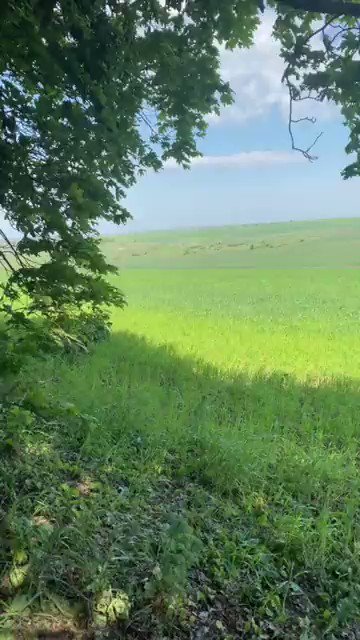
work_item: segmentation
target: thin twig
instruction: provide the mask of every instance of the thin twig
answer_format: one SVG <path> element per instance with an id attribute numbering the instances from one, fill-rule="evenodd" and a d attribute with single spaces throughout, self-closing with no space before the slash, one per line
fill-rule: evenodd
<path id="1" fill-rule="evenodd" d="M 308 122 L 312 124 L 315 124 L 317 120 L 315 119 L 317 118 L 313 117 L 306 116 L 301 118 L 296 119 L 292 119 L 292 123 L 295 124 L 297 124 L 303 122 Z"/>
<path id="2" fill-rule="evenodd" d="M 6 272 L 9 273 L 9 272 L 14 273 L 15 273 L 16 270 L 13 267 L 7 258 L 4 252 L 0 248 L 0 262 L 2 262 Z"/>
<path id="3" fill-rule="evenodd" d="M 139 115 L 140 119 L 148 126 L 151 131 L 153 135 L 157 135 L 157 131 L 156 130 L 151 123 L 147 117 L 148 116 L 145 116 L 144 112 L 140 112 Z"/>

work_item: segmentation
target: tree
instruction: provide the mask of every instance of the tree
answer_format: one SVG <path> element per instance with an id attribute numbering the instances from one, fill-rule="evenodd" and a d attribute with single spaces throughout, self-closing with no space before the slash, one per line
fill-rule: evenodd
<path id="1" fill-rule="evenodd" d="M 88 307 L 92 312 L 106 303 L 124 304 L 122 294 L 108 282 L 107 275 L 114 270 L 101 253 L 96 225 L 100 218 L 119 224 L 126 222 L 131 215 L 122 204 L 126 191 L 145 170 L 159 170 L 170 156 L 186 167 L 197 153 L 196 140 L 205 134 L 207 116 L 232 101 L 231 87 L 221 79 L 219 69 L 219 46 L 249 46 L 261 16 L 262 3 L 257 0 L 15 0 L 3 0 L 0 12 L 0 206 L 6 218 L 21 236 L 16 248 L 3 234 L 0 261 L 10 274 L 4 288 L 3 307 L 8 313 L 25 293 L 30 301 L 21 317 L 38 312 L 58 318 L 70 309 Z M 339 103 L 351 132 L 348 151 L 359 153 L 359 64 L 358 60 L 360 4 L 335 0 L 271 0 L 269 4 L 279 13 L 274 36 L 280 39 L 287 67 L 284 79 L 289 88 L 291 103 L 306 96 L 321 100 L 327 98 Z M 345 177 L 360 174 L 360 158 L 345 170 Z M 323 41 L 314 48 L 311 44 L 320 33 Z M 315 8 L 328 14 L 325 18 L 311 12 Z"/>

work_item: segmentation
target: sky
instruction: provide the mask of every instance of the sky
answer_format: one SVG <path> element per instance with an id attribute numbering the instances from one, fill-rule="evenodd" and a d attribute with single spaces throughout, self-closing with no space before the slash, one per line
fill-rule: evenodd
<path id="1" fill-rule="evenodd" d="M 222 75 L 231 85 L 235 93 L 235 104 L 223 109 L 219 117 L 211 117 L 207 137 L 199 144 L 204 157 L 195 160 L 190 171 L 185 171 L 170 162 L 160 174 L 148 174 L 128 193 L 127 204 L 135 219 L 125 227 L 127 231 L 232 224 L 338 217 L 350 217 L 360 215 L 360 179 L 344 181 L 339 174 L 349 161 L 344 151 L 348 133 L 336 107 L 328 104 L 320 105 L 311 102 L 301 107 L 304 111 L 299 116 L 307 115 L 316 116 L 318 120 L 315 125 L 304 123 L 297 126 L 297 141 L 307 147 L 320 131 L 324 132 L 316 147 L 317 161 L 311 164 L 299 154 L 292 151 L 287 127 L 288 109 L 287 91 L 281 84 L 283 65 L 276 42 L 271 37 L 273 15 L 267 12 L 256 35 L 254 45 L 250 50 L 222 51 L 221 56 Z M 102 232 L 111 232 L 113 228 L 101 225 Z"/>

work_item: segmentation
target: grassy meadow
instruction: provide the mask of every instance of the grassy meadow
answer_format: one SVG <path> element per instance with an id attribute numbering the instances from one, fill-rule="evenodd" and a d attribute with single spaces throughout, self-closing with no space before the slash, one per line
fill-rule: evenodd
<path id="1" fill-rule="evenodd" d="M 141 234 L 104 238 L 104 251 L 121 270 L 114 280 L 127 295 L 128 308 L 114 311 L 111 337 L 84 355 L 33 359 L 20 375 L 27 409 L 50 395 L 55 410 L 44 428 L 41 422 L 13 418 L 17 455 L 5 457 L 0 476 L 4 517 L 1 560 L 3 605 L 3 637 L 83 637 L 164 640 L 187 639 L 290 638 L 302 640 L 360 638 L 360 470 L 359 463 L 360 377 L 360 220 L 334 220 Z"/>

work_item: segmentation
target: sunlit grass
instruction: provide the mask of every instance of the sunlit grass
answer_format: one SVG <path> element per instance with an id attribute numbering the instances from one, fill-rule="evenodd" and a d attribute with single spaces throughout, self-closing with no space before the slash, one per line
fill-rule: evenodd
<path id="1" fill-rule="evenodd" d="M 243 371 L 292 372 L 300 381 L 310 376 L 317 379 L 334 376 L 358 378 L 360 373 L 360 312 L 358 302 L 360 298 L 360 280 L 357 271 L 302 270 L 248 271 L 235 270 L 217 271 L 155 271 L 125 271 L 119 279 L 120 286 L 128 292 L 129 306 L 124 312 L 114 313 L 114 331 L 129 330 L 145 336 L 155 344 L 173 344 L 179 354 L 197 357 L 224 370 Z"/>

